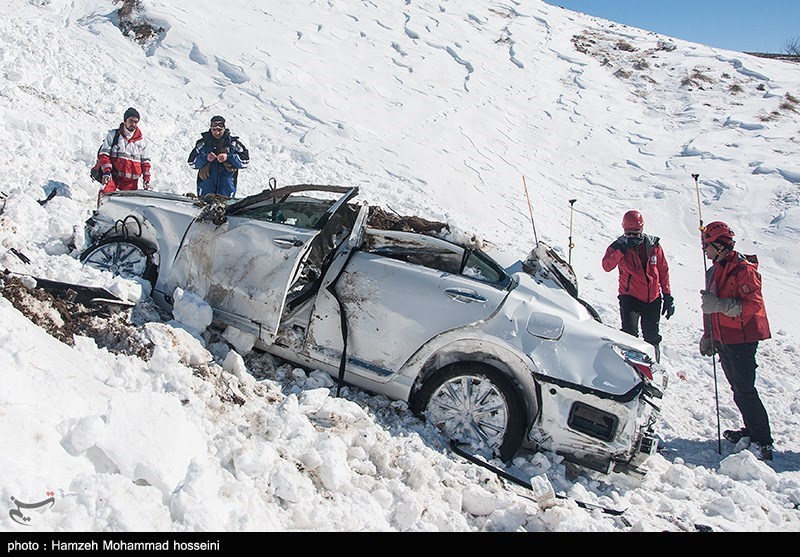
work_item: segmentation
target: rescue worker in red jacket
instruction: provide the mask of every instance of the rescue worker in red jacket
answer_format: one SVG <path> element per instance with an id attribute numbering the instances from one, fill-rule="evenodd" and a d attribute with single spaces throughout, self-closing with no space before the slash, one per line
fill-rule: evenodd
<path id="1" fill-rule="evenodd" d="M 124 114 L 123 120 L 118 129 L 109 129 L 98 154 L 98 160 L 103 174 L 101 194 L 109 193 L 118 190 L 138 190 L 138 181 L 142 177 L 144 189 L 150 189 L 150 173 L 151 165 L 146 141 L 138 125 L 140 118 L 139 112 L 133 108 L 128 108 Z"/>
<path id="2" fill-rule="evenodd" d="M 659 332 L 660 316 L 664 315 L 668 320 L 674 313 L 675 309 L 670 285 L 668 264 L 658 237 L 644 234 L 644 220 L 640 212 L 632 210 L 625 213 L 622 223 L 624 234 L 615 240 L 607 249 L 602 261 L 603 268 L 607 273 L 615 268 L 619 268 L 619 282 L 618 297 L 620 306 L 621 330 L 638 338 L 640 320 L 643 339 L 655 348 L 656 361 L 660 361 L 660 344 L 662 337 Z"/>
<path id="3" fill-rule="evenodd" d="M 771 338 L 770 330 L 762 294 L 762 282 L 757 259 L 754 255 L 746 256 L 734 251 L 734 231 L 725 222 L 715 221 L 706 226 L 703 233 L 705 256 L 714 263 L 707 273 L 705 290 L 701 291 L 701 305 L 704 316 L 704 334 L 699 344 L 701 354 L 708 357 L 718 353 L 721 365 L 733 392 L 733 399 L 741 414 L 744 425 L 741 429 L 724 431 L 723 436 L 732 443 L 738 443 L 743 437 L 749 437 L 751 449 L 760 460 L 772 460 L 773 444 L 768 415 L 755 386 L 757 362 L 756 353 L 759 341 Z"/>

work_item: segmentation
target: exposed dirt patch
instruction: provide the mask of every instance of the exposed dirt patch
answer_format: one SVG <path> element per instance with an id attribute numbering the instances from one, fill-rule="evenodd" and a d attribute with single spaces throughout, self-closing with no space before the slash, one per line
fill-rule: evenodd
<path id="1" fill-rule="evenodd" d="M 114 0 L 115 4 L 121 4 L 121 6 L 117 11 L 120 29 L 125 36 L 129 37 L 133 36 L 134 40 L 141 45 L 145 46 L 154 41 L 162 38 L 165 33 L 165 29 L 148 21 L 144 14 L 144 11 L 141 4 L 141 0 Z"/>
<path id="2" fill-rule="evenodd" d="M 800 63 L 800 55 L 792 54 L 763 53 L 755 52 L 747 52 L 744 54 L 747 54 L 759 57 L 780 60 L 788 62 L 796 63 Z"/>
<path id="3" fill-rule="evenodd" d="M 0 294 L 11 302 L 14 307 L 34 323 L 41 327 L 49 334 L 65 344 L 73 346 L 75 335 L 92 337 L 99 347 L 108 349 L 111 353 L 134 355 L 146 360 L 151 357 L 153 346 L 130 322 L 128 312 L 115 313 L 103 308 L 89 308 L 81 304 L 58 298 L 43 290 L 35 287 L 29 288 L 19 277 L 10 277 L 5 280 Z"/>
<path id="4" fill-rule="evenodd" d="M 376 206 L 371 206 L 367 221 L 367 225 L 372 228 L 383 230 L 391 230 L 413 232 L 439 236 L 450 231 L 449 226 L 445 223 L 435 221 L 431 221 L 417 216 L 403 216 L 396 214 L 391 214 Z"/>

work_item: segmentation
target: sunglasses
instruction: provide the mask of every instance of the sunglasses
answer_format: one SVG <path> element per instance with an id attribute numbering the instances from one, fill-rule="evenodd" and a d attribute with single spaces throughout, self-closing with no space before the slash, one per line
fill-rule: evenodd
<path id="1" fill-rule="evenodd" d="M 640 237 L 641 235 L 641 231 L 625 231 L 625 236 L 630 237 Z"/>
<path id="2" fill-rule="evenodd" d="M 225 128 L 225 126 L 220 124 L 216 124 L 210 127 L 213 130 L 224 130 Z"/>

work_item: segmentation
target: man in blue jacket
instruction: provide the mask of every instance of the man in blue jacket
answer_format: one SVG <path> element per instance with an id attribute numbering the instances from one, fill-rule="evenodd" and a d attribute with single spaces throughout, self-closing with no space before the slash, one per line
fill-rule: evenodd
<path id="1" fill-rule="evenodd" d="M 188 158 L 188 163 L 191 168 L 198 170 L 197 181 L 197 196 L 203 196 L 209 194 L 216 194 L 231 198 L 235 196 L 239 170 L 247 167 L 249 160 L 249 154 L 247 148 L 240 142 L 238 137 L 230 135 L 230 131 L 225 127 L 225 119 L 221 116 L 213 116 L 210 123 L 210 130 L 202 133 L 202 137 L 197 141 Z"/>

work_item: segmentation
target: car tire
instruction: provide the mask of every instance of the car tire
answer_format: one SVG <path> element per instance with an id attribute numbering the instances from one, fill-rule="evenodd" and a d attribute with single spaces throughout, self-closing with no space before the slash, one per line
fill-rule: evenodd
<path id="1" fill-rule="evenodd" d="M 468 446 L 472 452 L 493 458 L 498 457 L 504 462 L 510 460 L 522 445 L 527 422 L 524 404 L 518 390 L 511 379 L 496 369 L 484 364 L 463 362 L 446 366 L 427 379 L 414 397 L 410 406 L 413 412 L 438 427 L 453 441 Z"/>
<path id="2" fill-rule="evenodd" d="M 151 246 L 136 238 L 118 236 L 106 238 L 88 247 L 80 256 L 80 260 L 85 264 L 101 270 L 106 270 L 125 278 L 142 278 L 154 285 L 157 275 L 157 267 L 154 261 L 153 255 L 156 251 Z"/>

